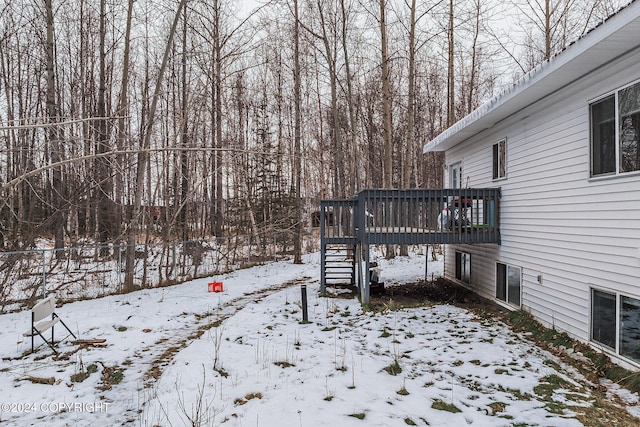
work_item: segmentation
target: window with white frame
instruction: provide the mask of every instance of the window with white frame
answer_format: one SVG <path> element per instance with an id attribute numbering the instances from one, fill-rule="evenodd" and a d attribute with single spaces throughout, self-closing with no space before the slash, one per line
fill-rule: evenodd
<path id="1" fill-rule="evenodd" d="M 500 179 L 506 177 L 506 139 L 504 139 L 494 144 L 493 145 L 493 179 Z"/>
<path id="2" fill-rule="evenodd" d="M 591 176 L 620 174 L 640 170 L 640 81 L 634 84 L 621 89 L 590 105 L 591 147 Z"/>
<path id="3" fill-rule="evenodd" d="M 595 290 L 592 290 L 591 309 L 591 339 L 614 350 L 616 346 L 616 295 L 611 293 Z"/>
<path id="4" fill-rule="evenodd" d="M 467 284 L 471 283 L 470 282 L 470 278 L 471 260 L 470 262 L 471 255 L 465 252 L 461 252 L 455 251 L 455 269 L 456 279 Z"/>
<path id="5" fill-rule="evenodd" d="M 522 273 L 522 269 L 521 268 L 502 263 L 496 263 L 496 298 L 515 306 L 521 306 Z"/>
<path id="6" fill-rule="evenodd" d="M 449 187 L 455 189 L 462 188 L 462 163 L 456 163 L 451 165 L 450 174 L 450 180 Z"/>
<path id="7" fill-rule="evenodd" d="M 630 297 L 614 292 L 592 289 L 591 294 L 591 340 L 600 344 L 614 351 L 618 354 L 636 362 L 640 362 L 640 299 Z"/>

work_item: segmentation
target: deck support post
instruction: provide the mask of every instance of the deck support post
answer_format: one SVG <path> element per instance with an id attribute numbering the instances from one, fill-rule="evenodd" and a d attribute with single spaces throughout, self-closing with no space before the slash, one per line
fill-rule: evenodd
<path id="1" fill-rule="evenodd" d="M 362 304 L 369 304 L 370 300 L 370 249 L 369 244 L 363 244 L 364 250 L 364 279 L 361 283 L 360 288 L 360 298 Z"/>
<path id="2" fill-rule="evenodd" d="M 426 245 L 425 262 L 425 281 L 428 280 L 428 269 L 429 253 L 429 249 L 430 245 L 428 244 Z M 435 249 L 435 245 L 432 246 L 432 251 Z"/>
<path id="3" fill-rule="evenodd" d="M 325 273 L 326 273 L 325 269 L 326 259 L 326 244 L 322 238 L 321 247 L 321 260 L 320 264 L 321 266 L 320 289 L 320 293 L 321 295 L 325 295 L 326 289 L 326 277 Z"/>
<path id="4" fill-rule="evenodd" d="M 362 255 L 362 245 L 359 241 L 355 246 L 354 256 L 355 278 L 355 284 L 357 288 L 358 292 L 358 296 L 361 296 L 361 292 L 363 281 L 362 260 L 363 262 Z"/>
<path id="5" fill-rule="evenodd" d="M 326 286 L 326 276 L 325 272 L 326 264 L 325 266 L 326 258 L 326 247 L 327 245 L 325 237 L 326 230 L 325 229 L 325 221 L 326 221 L 324 204 L 321 203 L 320 213 L 320 217 L 319 219 L 320 223 L 321 249 L 321 267 L 320 290 L 320 294 L 325 296 Z"/>

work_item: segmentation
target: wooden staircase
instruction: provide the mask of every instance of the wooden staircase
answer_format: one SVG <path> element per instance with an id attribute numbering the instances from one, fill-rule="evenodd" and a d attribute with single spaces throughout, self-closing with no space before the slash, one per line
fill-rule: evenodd
<path id="1" fill-rule="evenodd" d="M 361 303 L 370 302 L 371 284 L 370 246 L 375 245 L 390 245 L 452 244 L 456 245 L 479 244 L 500 244 L 500 210 L 501 188 L 454 188 L 450 189 L 408 189 L 404 190 L 382 189 L 363 189 L 353 199 L 324 200 L 320 202 L 321 275 L 320 293 L 324 292 L 326 286 L 357 286 Z M 441 222 L 442 211 L 446 208 L 453 217 L 461 219 L 451 224 Z"/>
<path id="2" fill-rule="evenodd" d="M 322 268 L 324 273 L 325 286 L 337 288 L 349 288 L 355 286 L 356 282 L 356 273 L 355 246 L 348 244 L 327 244 L 325 248 Z"/>

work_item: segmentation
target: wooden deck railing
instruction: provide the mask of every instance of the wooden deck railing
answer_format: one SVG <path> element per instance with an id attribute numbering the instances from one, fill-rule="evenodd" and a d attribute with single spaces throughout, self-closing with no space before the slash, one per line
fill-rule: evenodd
<path id="1" fill-rule="evenodd" d="M 451 244 L 500 243 L 499 222 L 499 211 L 500 189 L 494 188 L 482 189 L 428 189 L 390 190 L 370 189 L 361 191 L 356 198 L 349 200 L 326 200 L 321 202 L 321 238 L 325 244 L 339 243 L 348 244 L 362 243 L 367 244 Z"/>
<path id="2" fill-rule="evenodd" d="M 321 201 L 320 210 L 320 232 L 321 238 L 331 243 L 355 244 L 357 239 L 357 226 L 356 222 L 358 201 L 354 199 L 350 200 L 327 200 Z"/>

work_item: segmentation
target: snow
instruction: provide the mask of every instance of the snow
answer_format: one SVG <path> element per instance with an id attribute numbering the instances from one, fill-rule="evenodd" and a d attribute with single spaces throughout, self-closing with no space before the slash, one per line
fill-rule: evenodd
<path id="1" fill-rule="evenodd" d="M 571 426 L 581 425 L 568 410 L 565 414 L 550 413 L 533 389 L 552 373 L 573 384 L 571 377 L 555 368 L 563 363 L 496 321 L 477 318 L 471 311 L 448 305 L 380 312 L 365 312 L 356 299 L 319 297 L 319 253 L 306 256 L 302 265 L 279 262 L 165 288 L 159 288 L 65 304 L 56 311 L 80 339 L 105 338 L 105 346 L 88 347 L 71 354 L 68 360 L 57 360 L 45 344 L 33 354 L 23 355 L 32 344 L 21 335 L 29 326 L 28 311 L 0 315 L 1 362 L 0 367 L 0 421 L 7 426 L 131 425 L 152 426 L 210 425 L 235 426 L 396 426 L 408 425 L 459 426 L 463 425 L 498 426 L 513 424 Z M 425 256 L 413 253 L 410 257 L 377 260 L 387 285 L 414 282 L 424 276 Z M 123 368 L 123 381 L 105 388 L 103 366 Z M 300 285 L 307 285 L 309 323 L 302 323 Z M 81 382 L 72 382 L 71 376 L 88 369 L 94 363 L 98 369 Z M 223 281 L 224 293 L 207 293 L 208 281 Z M 78 348 L 67 340 L 57 344 L 60 353 L 69 353 Z M 429 274 L 442 274 L 442 259 L 428 264 Z M 453 404 L 459 412 L 450 412 L 432 407 L 433 403 Z M 29 378 L 52 378 L 53 385 L 34 383 Z M 561 390 L 556 390 L 555 400 L 567 400 Z M 56 328 L 56 339 L 64 339 L 63 328 Z M 402 371 L 397 373 L 390 368 L 396 363 Z M 627 400 L 637 402 L 637 396 L 628 394 Z"/>

